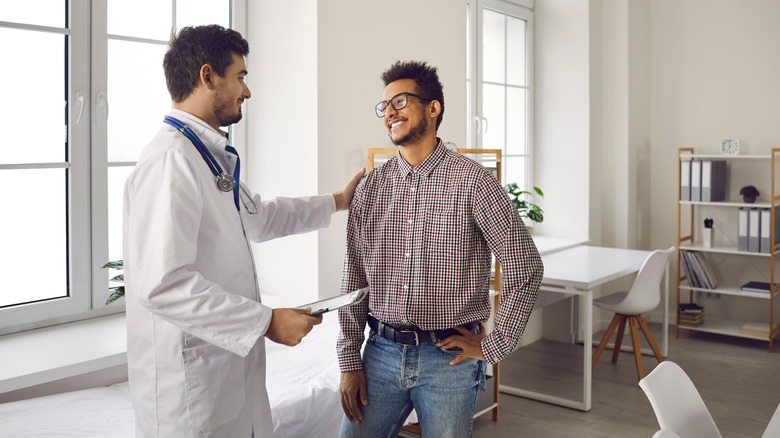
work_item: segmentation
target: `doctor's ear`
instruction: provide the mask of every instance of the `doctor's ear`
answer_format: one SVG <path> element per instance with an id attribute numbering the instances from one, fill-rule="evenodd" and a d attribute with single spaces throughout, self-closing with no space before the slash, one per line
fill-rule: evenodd
<path id="1" fill-rule="evenodd" d="M 210 65 L 211 64 L 205 64 L 201 66 L 199 73 L 199 82 L 204 85 L 208 89 L 213 89 L 214 87 L 213 80 L 213 76 L 215 73 Z"/>

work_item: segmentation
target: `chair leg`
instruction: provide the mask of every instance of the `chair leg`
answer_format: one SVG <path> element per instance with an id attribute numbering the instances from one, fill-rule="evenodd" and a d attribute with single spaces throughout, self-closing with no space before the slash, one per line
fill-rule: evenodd
<path id="1" fill-rule="evenodd" d="M 641 355 L 641 347 L 639 343 L 638 329 L 636 320 L 636 316 L 629 316 L 628 319 L 631 335 L 633 346 L 636 368 L 638 379 L 641 380 L 644 376 Z"/>
<path id="2" fill-rule="evenodd" d="M 606 347 L 609 339 L 614 331 L 620 319 L 619 315 L 615 314 L 605 334 L 599 344 L 592 358 L 592 369 L 598 361 L 600 356 Z"/>
<path id="3" fill-rule="evenodd" d="M 650 332 L 646 322 L 642 315 L 638 315 L 637 318 L 643 333 L 649 344 L 655 356 L 659 363 L 663 361 L 664 359 L 659 350 Z"/>
<path id="4" fill-rule="evenodd" d="M 617 363 L 620 351 L 621 351 L 622 342 L 625 331 L 626 319 L 628 318 L 624 315 L 618 315 L 620 318 L 620 324 L 618 328 L 616 339 L 613 350 L 612 357 L 612 362 L 613 364 Z"/>

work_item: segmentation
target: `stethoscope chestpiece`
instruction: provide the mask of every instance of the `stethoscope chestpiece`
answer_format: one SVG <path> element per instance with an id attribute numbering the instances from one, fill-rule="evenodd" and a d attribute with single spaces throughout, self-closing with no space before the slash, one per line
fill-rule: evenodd
<path id="1" fill-rule="evenodd" d="M 235 179 L 231 176 L 225 173 L 220 173 L 222 174 L 217 175 L 216 180 L 218 188 L 223 192 L 231 192 L 235 188 L 236 184 Z"/>

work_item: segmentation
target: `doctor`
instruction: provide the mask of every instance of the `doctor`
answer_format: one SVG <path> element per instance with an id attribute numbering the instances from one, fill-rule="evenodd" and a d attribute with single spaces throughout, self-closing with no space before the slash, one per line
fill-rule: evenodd
<path id="1" fill-rule="evenodd" d="M 171 39 L 163 64 L 173 108 L 156 136 L 143 151 L 132 174 L 127 178 L 124 195 L 124 252 L 127 307 L 129 379 L 138 437 L 271 437 L 273 427 L 266 388 L 264 336 L 279 344 L 296 345 L 321 320 L 296 309 L 271 309 L 261 304 L 250 241 L 258 242 L 328 226 L 333 212 L 347 209 L 363 169 L 341 191 L 327 195 L 299 198 L 278 198 L 266 202 L 239 182 L 240 160 L 220 128 L 240 121 L 242 103 L 252 95 L 245 82 L 248 44 L 238 32 L 215 25 L 184 28 Z"/>

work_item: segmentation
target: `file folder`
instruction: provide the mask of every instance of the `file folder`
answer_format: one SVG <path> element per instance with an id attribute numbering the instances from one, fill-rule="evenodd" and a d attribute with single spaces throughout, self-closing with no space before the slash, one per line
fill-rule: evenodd
<path id="1" fill-rule="evenodd" d="M 706 202 L 711 202 L 724 201 L 726 198 L 726 178 L 727 162 L 724 160 L 712 161 L 714 160 L 706 160 L 701 162 L 701 201 Z"/>
<path id="2" fill-rule="evenodd" d="M 691 160 L 691 201 L 701 201 L 701 180 L 702 162 L 699 160 Z"/>
<path id="3" fill-rule="evenodd" d="M 691 160 L 684 160 L 680 162 L 680 200 L 685 201 L 691 201 Z"/>
<path id="4" fill-rule="evenodd" d="M 759 252 L 760 250 L 759 243 L 760 245 L 760 210 L 755 208 L 748 209 L 748 219 L 749 223 L 748 228 L 748 252 Z"/>
<path id="5" fill-rule="evenodd" d="M 748 251 L 748 229 L 749 225 L 748 218 L 748 209 L 744 207 L 739 208 L 738 215 L 738 251 Z"/>
<path id="6" fill-rule="evenodd" d="M 760 252 L 765 253 L 770 253 L 773 245 L 771 231 L 771 209 L 761 209 L 761 216 L 760 223 L 761 227 L 760 234 Z M 780 229 L 778 229 L 778 224 L 780 224 L 777 215 L 780 210 L 775 206 L 775 224 L 774 243 L 778 242 L 780 235 Z"/>

